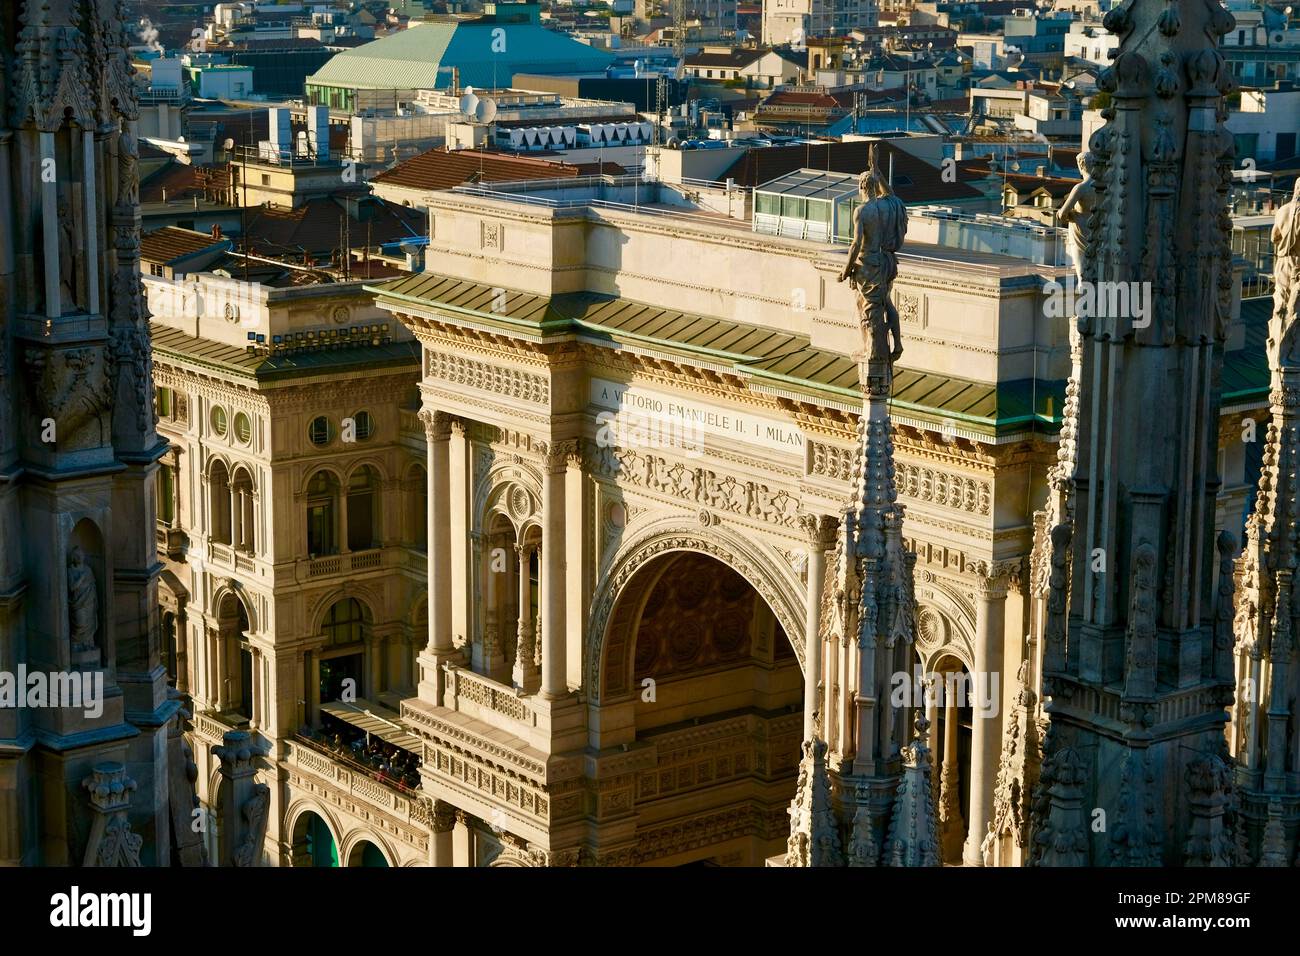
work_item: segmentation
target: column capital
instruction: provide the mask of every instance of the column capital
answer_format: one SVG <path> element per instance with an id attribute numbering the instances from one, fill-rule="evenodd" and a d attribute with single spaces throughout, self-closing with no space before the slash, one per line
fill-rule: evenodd
<path id="1" fill-rule="evenodd" d="M 431 442 L 449 440 L 451 431 L 452 416 L 445 412 L 423 408 L 418 412 L 418 417 L 425 427 L 427 440 Z"/>
<path id="2" fill-rule="evenodd" d="M 543 447 L 542 458 L 544 469 L 550 473 L 557 473 L 563 471 L 568 465 L 575 464 L 581 468 L 581 443 L 577 440 L 554 441 Z"/>
<path id="3" fill-rule="evenodd" d="M 1018 557 L 1014 559 L 993 561 L 977 560 L 968 565 L 968 569 L 975 577 L 976 590 L 986 599 L 997 599 L 1005 597 L 1009 588 L 1019 592 L 1024 560 Z"/>
<path id="4" fill-rule="evenodd" d="M 827 550 L 835 545 L 836 535 L 839 525 L 837 521 L 830 516 L 807 513 L 798 516 L 799 524 L 804 533 L 806 541 L 810 548 L 823 551 Z"/>

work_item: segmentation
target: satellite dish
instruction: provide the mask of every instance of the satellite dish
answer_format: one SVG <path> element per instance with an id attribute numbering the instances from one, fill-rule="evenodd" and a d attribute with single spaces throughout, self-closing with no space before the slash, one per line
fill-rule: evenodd
<path id="1" fill-rule="evenodd" d="M 497 106 L 494 100 L 487 98 L 480 100 L 476 98 L 476 102 L 472 114 L 475 121 L 484 124 L 491 123 L 497 114 Z"/>
<path id="2" fill-rule="evenodd" d="M 479 99 L 474 93 L 472 87 L 466 87 L 464 95 L 462 95 L 459 101 L 459 105 L 461 112 L 472 117 L 479 103 Z"/>
<path id="3" fill-rule="evenodd" d="M 232 152 L 235 146 L 235 142 L 233 138 L 227 138 L 222 142 L 223 150 L 227 152 Z"/>

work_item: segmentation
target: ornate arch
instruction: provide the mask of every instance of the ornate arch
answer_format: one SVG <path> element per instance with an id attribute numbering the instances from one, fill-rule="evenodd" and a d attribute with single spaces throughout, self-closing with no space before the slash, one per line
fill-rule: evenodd
<path id="1" fill-rule="evenodd" d="M 309 797 L 300 796 L 293 799 L 285 812 L 284 818 L 287 824 L 290 847 L 292 848 L 296 835 L 297 826 L 303 815 L 308 812 L 314 813 L 324 822 L 336 849 L 340 854 L 340 859 L 343 860 L 339 835 L 342 831 L 339 822 L 323 804 Z"/>
<path id="2" fill-rule="evenodd" d="M 348 582 L 341 586 L 326 592 L 317 598 L 308 615 L 311 626 L 309 634 L 318 635 L 325 615 L 338 601 L 350 598 L 357 600 L 369 614 L 371 625 L 378 623 L 375 608 L 384 606 L 381 597 L 375 594 L 372 588 L 357 582 Z"/>
<path id="3" fill-rule="evenodd" d="M 973 670 L 975 622 L 973 609 L 967 597 L 959 591 L 959 585 L 926 571 L 919 575 L 916 638 L 916 648 L 918 655 L 927 668 L 944 655 L 950 655 L 961 661 L 969 670 Z"/>
<path id="4" fill-rule="evenodd" d="M 218 616 L 223 603 L 228 596 L 234 598 L 243 608 L 248 619 L 250 633 L 261 633 L 261 624 L 257 611 L 257 603 L 241 582 L 231 577 L 224 577 L 219 579 L 212 594 L 211 613 Z"/>
<path id="5" fill-rule="evenodd" d="M 530 513 L 535 512 L 541 500 L 542 481 L 540 472 L 521 459 L 509 460 L 494 463 L 480 476 L 476 475 L 473 513 L 476 530 L 483 531 L 487 526 L 487 519 L 492 509 L 512 484 L 521 488 L 530 496 Z M 514 517 L 508 505 L 501 508 L 501 512 L 511 519 L 517 530 L 528 515 L 519 518 Z"/>
<path id="6" fill-rule="evenodd" d="M 647 582 L 635 582 L 636 574 L 657 558 L 674 552 L 704 554 L 718 559 L 741 575 L 767 604 L 786 633 L 800 665 L 804 669 L 803 614 L 799 591 L 781 572 L 781 563 L 764 554 L 757 546 L 720 527 L 703 528 L 672 517 L 651 524 L 621 550 L 609 567 L 593 600 L 588 636 L 589 654 L 585 682 L 596 705 L 631 694 L 631 688 L 617 681 L 606 688 L 605 677 L 616 673 L 626 676 L 630 659 L 632 630 L 650 586 L 660 575 L 647 575 Z"/>
<path id="7" fill-rule="evenodd" d="M 367 842 L 377 847 L 390 868 L 398 867 L 398 856 L 392 848 L 383 837 L 363 827 L 357 827 L 350 831 L 347 838 L 346 844 L 339 844 L 339 857 L 343 868 L 351 868 L 350 859 L 353 852 L 361 842 Z"/>
<path id="8" fill-rule="evenodd" d="M 372 454 L 350 462 L 346 466 L 347 478 L 344 482 L 344 487 L 348 486 L 347 482 L 358 469 L 366 467 L 373 469 L 380 482 L 388 482 L 388 472 L 381 459 Z"/>
<path id="9" fill-rule="evenodd" d="M 235 473 L 241 471 L 248 477 L 251 489 L 254 494 L 258 494 L 258 481 L 257 481 L 258 469 L 252 464 L 235 458 L 228 467 L 228 479 L 232 486 L 235 481 Z"/>
<path id="10" fill-rule="evenodd" d="M 323 471 L 332 475 L 341 491 L 347 487 L 346 479 L 334 463 L 317 463 L 306 469 L 297 492 L 298 497 L 306 496 L 312 480 L 317 474 Z"/>

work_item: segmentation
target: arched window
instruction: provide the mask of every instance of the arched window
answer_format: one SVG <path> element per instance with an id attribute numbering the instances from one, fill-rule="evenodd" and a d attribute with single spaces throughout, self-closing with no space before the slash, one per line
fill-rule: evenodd
<path id="1" fill-rule="evenodd" d="M 307 552 L 312 556 L 338 554 L 337 525 L 337 502 L 339 491 L 337 479 L 329 472 L 320 470 L 311 480 L 308 486 L 307 519 Z"/>
<path id="2" fill-rule="evenodd" d="M 231 488 L 232 492 L 232 543 L 239 550 L 251 553 L 255 551 L 255 516 L 252 477 L 244 467 L 237 467 L 234 472 Z"/>
<path id="3" fill-rule="evenodd" d="M 211 534 L 213 542 L 229 545 L 232 541 L 232 504 L 229 472 L 223 462 L 215 461 L 210 468 L 209 479 Z"/>
<path id="4" fill-rule="evenodd" d="M 369 618 L 367 609 L 357 599 L 345 598 L 334 603 L 326 614 L 321 626 L 324 643 L 319 652 L 319 683 L 317 689 L 319 703 L 362 697 L 373 688 L 367 688 L 366 641 Z"/>
<path id="5" fill-rule="evenodd" d="M 330 647 L 361 642 L 364 637 L 365 611 L 360 602 L 352 598 L 346 598 L 334 603 L 327 612 L 322 624 L 322 633 L 326 639 L 326 645 Z"/>
<path id="6" fill-rule="evenodd" d="M 348 481 L 347 510 L 348 549 L 352 551 L 368 550 L 380 546 L 379 523 L 379 478 L 374 469 L 367 465 L 355 470 Z"/>

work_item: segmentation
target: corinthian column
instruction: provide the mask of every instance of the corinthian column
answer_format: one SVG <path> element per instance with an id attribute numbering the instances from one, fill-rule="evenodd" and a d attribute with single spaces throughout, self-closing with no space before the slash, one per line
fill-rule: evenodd
<path id="1" fill-rule="evenodd" d="M 519 587 L 518 592 L 519 608 L 516 651 L 513 673 L 513 681 L 517 689 L 533 691 L 537 668 L 534 663 L 536 631 L 531 612 L 531 555 L 536 548 L 532 544 L 515 545 L 518 558 Z"/>
<path id="2" fill-rule="evenodd" d="M 804 700 L 804 740 L 811 740 L 815 736 L 817 717 L 823 708 L 821 693 L 822 673 L 822 656 L 821 613 L 824 594 L 825 564 L 825 551 L 834 545 L 836 523 L 827 516 L 806 515 L 801 519 L 808 541 L 807 580 L 807 595 L 805 611 L 805 677 Z"/>
<path id="3" fill-rule="evenodd" d="M 992 817 L 994 788 L 1001 746 L 1000 692 L 1004 647 L 1004 621 L 1008 568 L 995 565 L 992 570 L 982 574 L 977 584 L 978 595 L 974 665 L 970 685 L 971 693 L 977 695 L 982 688 L 989 688 L 993 703 L 990 714 L 982 712 L 981 706 L 989 703 L 976 697 L 972 701 L 972 734 L 969 814 L 969 828 L 963 852 L 963 863 L 968 866 L 982 866 L 981 844 Z"/>
<path id="4" fill-rule="evenodd" d="M 425 409 L 419 413 L 426 428 L 428 485 L 427 540 L 427 562 L 428 645 L 421 659 L 421 697 L 437 705 L 442 703 L 441 662 L 454 651 L 451 628 L 451 603 L 450 481 L 449 464 L 450 415 Z"/>
<path id="5" fill-rule="evenodd" d="M 565 546 L 565 485 L 567 445 L 557 444 L 545 455 L 543 465 L 543 538 L 541 550 L 541 581 L 542 587 L 541 616 L 543 645 L 542 654 L 542 695 L 550 700 L 568 696 L 565 620 Z"/>

